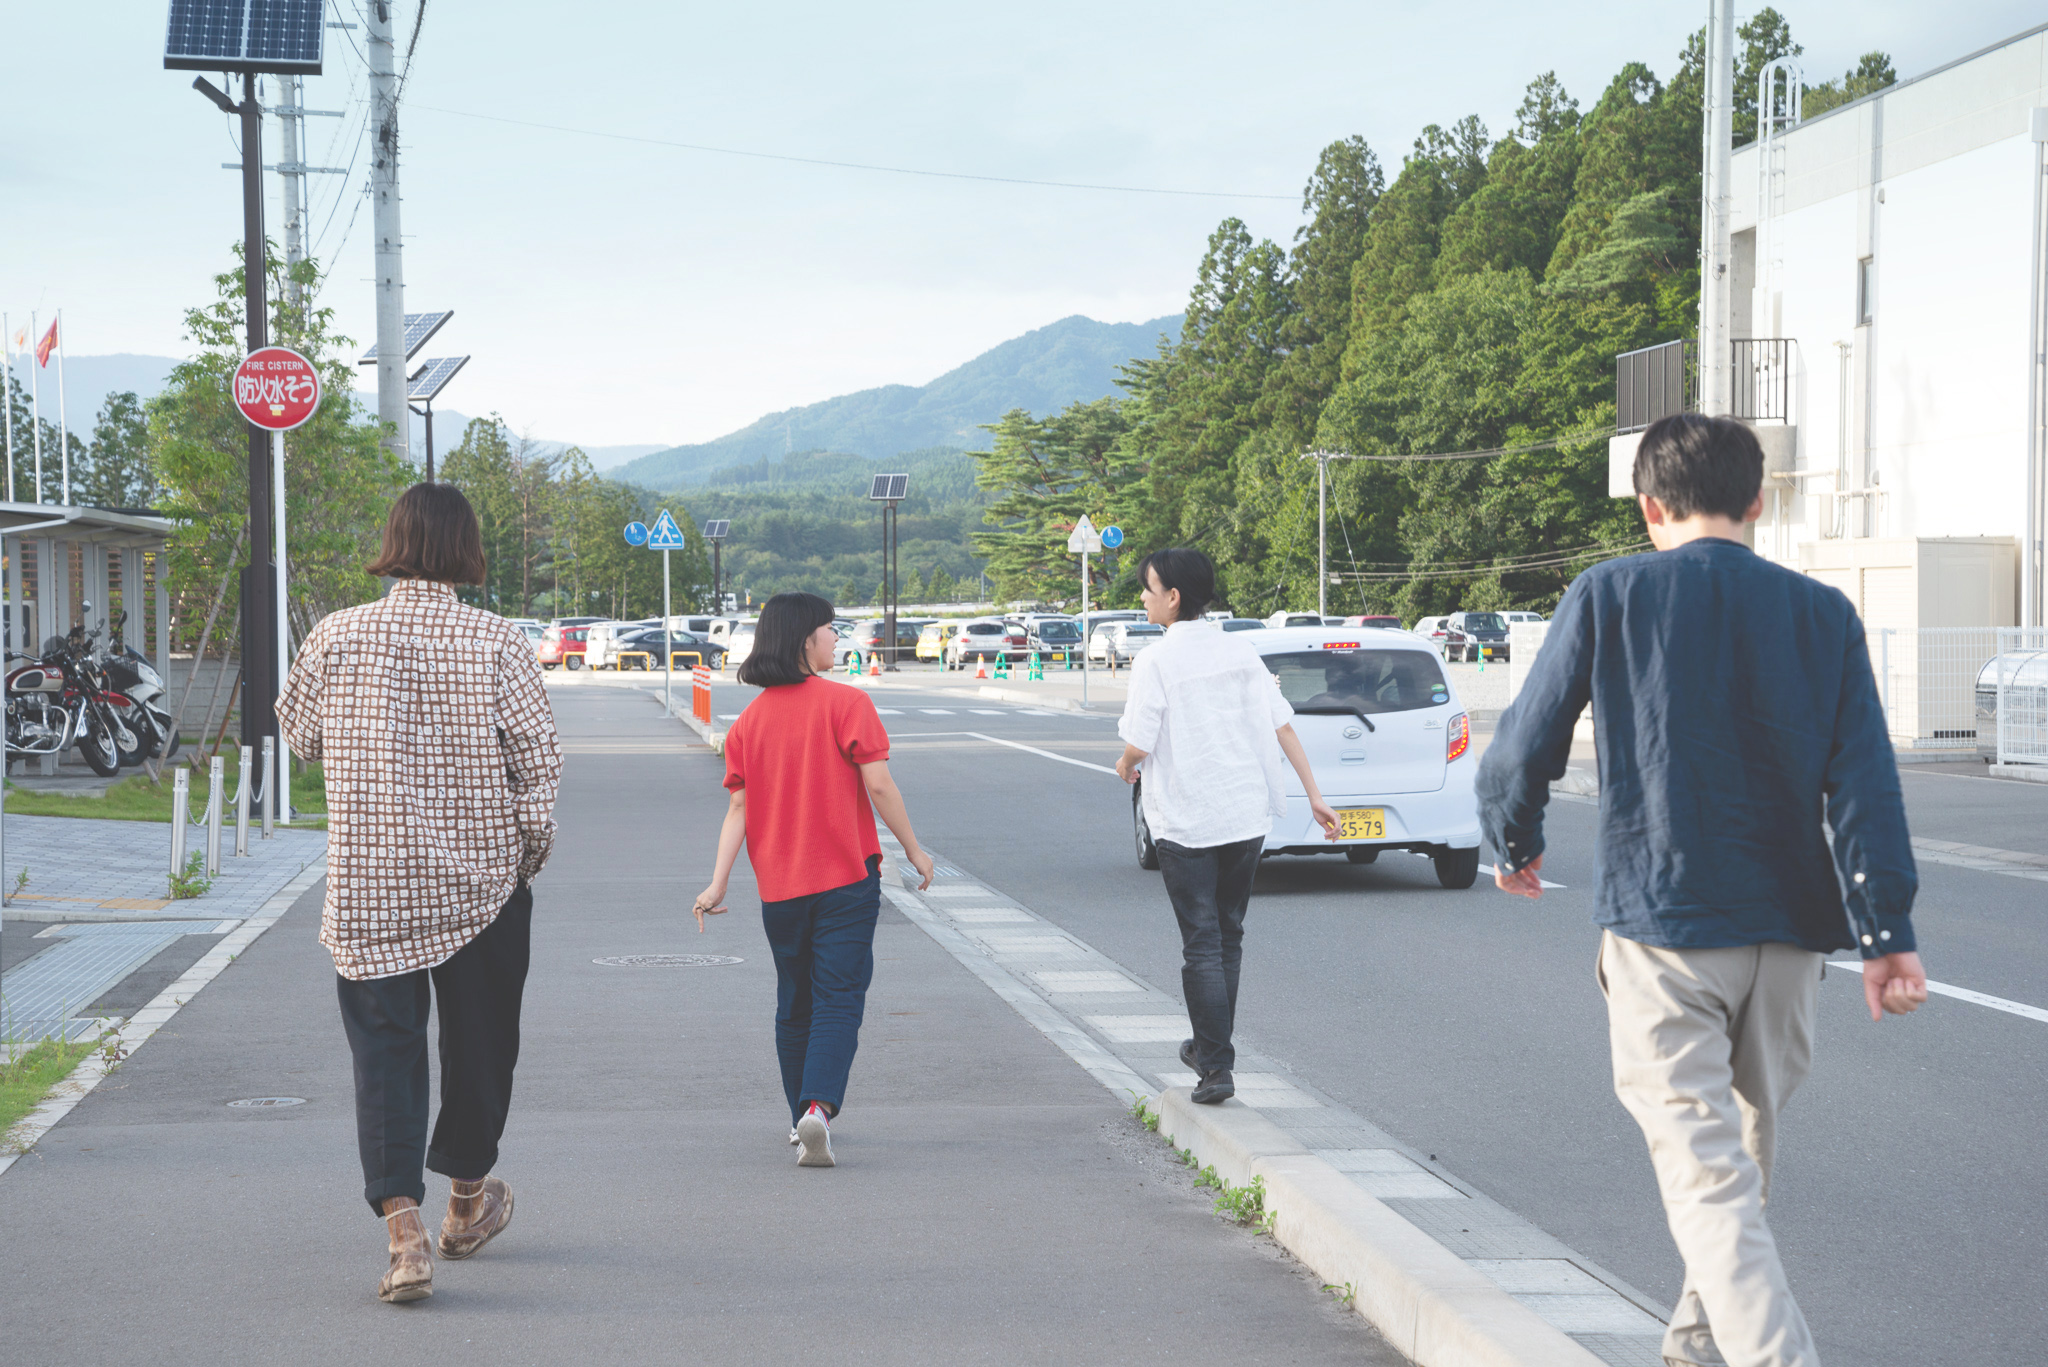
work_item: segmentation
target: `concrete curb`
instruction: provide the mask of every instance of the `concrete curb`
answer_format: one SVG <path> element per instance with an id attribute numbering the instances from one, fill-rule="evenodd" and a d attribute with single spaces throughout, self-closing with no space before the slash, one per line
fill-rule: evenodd
<path id="1" fill-rule="evenodd" d="M 245 920 L 118 1029 L 115 1039 L 121 1056 L 131 1055 L 271 926 L 327 872 L 324 852 L 271 897 L 257 914 Z M 95 1052 L 88 1055 L 68 1077 L 53 1086 L 47 1097 L 0 1139 L 0 1176 L 94 1089 L 119 1062 L 110 1063 L 103 1052 Z"/>
<path id="2" fill-rule="evenodd" d="M 1122 700 L 1107 700 L 1084 707 L 1077 700 L 1060 697 L 1049 697 L 1023 690 L 983 686 L 976 691 L 980 697 L 1026 706 L 1056 710 L 1091 716 L 1121 716 Z"/>
<path id="3" fill-rule="evenodd" d="M 1354 1308 L 1419 1367 L 1603 1367 L 1601 1359 L 1530 1310 L 1494 1282 L 1358 1186 L 1259 1113 L 1233 1100 L 1218 1106 L 1194 1106 L 1186 1089 L 1175 1087 L 1162 1095 L 1160 1133 L 1237 1186 L 1262 1176 L 1276 1239 L 1328 1284 L 1352 1288 Z"/>
<path id="4" fill-rule="evenodd" d="M 669 712 L 695 733 L 717 754 L 722 754 L 727 731 L 699 720 L 690 712 L 688 698 L 678 698 L 669 705 Z M 660 694 L 655 694 L 656 699 L 660 701 Z"/>

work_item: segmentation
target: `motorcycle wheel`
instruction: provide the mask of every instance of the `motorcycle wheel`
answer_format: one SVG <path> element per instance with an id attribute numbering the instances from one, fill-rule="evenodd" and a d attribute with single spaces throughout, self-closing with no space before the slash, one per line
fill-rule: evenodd
<path id="1" fill-rule="evenodd" d="M 156 736 L 153 721 L 140 707 L 124 710 L 118 719 L 130 738 L 131 744 L 121 744 L 119 731 L 110 728 L 110 737 L 115 747 L 118 761 L 122 767 L 132 767 L 153 756 L 156 749 Z"/>
<path id="2" fill-rule="evenodd" d="M 89 713 L 76 743 L 77 749 L 88 765 L 98 776 L 115 777 L 120 770 L 120 759 L 111 730 L 103 718 Z"/>
<path id="3" fill-rule="evenodd" d="M 175 758 L 182 745 L 182 735 L 179 723 L 161 714 L 155 714 L 152 718 L 155 722 L 161 739 L 159 757 L 166 761 Z"/>

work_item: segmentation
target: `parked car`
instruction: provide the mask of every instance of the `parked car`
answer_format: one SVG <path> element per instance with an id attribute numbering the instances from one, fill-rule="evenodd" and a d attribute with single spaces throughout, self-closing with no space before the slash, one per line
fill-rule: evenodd
<path id="1" fill-rule="evenodd" d="M 1065 661 L 1070 654 L 1079 652 L 1083 643 L 1079 624 L 1071 618 L 1060 616 L 1039 616 L 1027 628 L 1027 643 L 1030 650 L 1039 654 L 1044 661 Z"/>
<path id="2" fill-rule="evenodd" d="M 735 667 L 746 659 L 750 652 L 756 627 L 756 618 L 717 617 L 711 620 L 707 639 L 724 650 L 723 660 Z"/>
<path id="3" fill-rule="evenodd" d="M 957 670 L 972 662 L 1001 659 L 1020 660 L 1028 653 L 1028 636 L 1021 625 L 1015 625 L 990 617 L 964 621 L 947 646 L 946 666 Z"/>
<path id="4" fill-rule="evenodd" d="M 656 623 L 625 622 L 607 620 L 588 624 L 584 628 L 585 651 L 584 666 L 593 669 L 615 669 L 617 665 L 618 640 L 624 635 L 648 629 Z"/>
<path id="5" fill-rule="evenodd" d="M 1291 769 L 1286 771 L 1288 806 L 1265 843 L 1265 856 L 1343 853 L 1352 863 L 1372 863 L 1388 849 L 1416 851 L 1431 858 L 1440 884 L 1447 889 L 1469 889 L 1478 878 L 1480 835 L 1469 718 L 1427 641 L 1400 634 L 1317 627 L 1267 630 L 1249 638 L 1295 711 L 1294 724 L 1322 794 L 1341 819 L 1341 840 L 1329 842 L 1309 811 L 1306 794 Z M 1142 814 L 1143 769 L 1133 791 L 1134 833 L 1139 865 L 1156 870 L 1157 851 Z"/>
<path id="6" fill-rule="evenodd" d="M 1413 633 L 1432 643 L 1445 661 L 1450 661 L 1455 653 L 1461 653 L 1468 639 L 1464 635 L 1448 626 L 1448 618 L 1439 616 L 1420 619 L 1411 629 Z"/>
<path id="7" fill-rule="evenodd" d="M 617 644 L 615 669 L 661 670 L 664 665 L 662 654 L 664 633 L 659 626 L 635 630 L 622 637 Z M 713 669 L 722 668 L 725 651 L 704 637 L 685 631 L 672 631 L 667 634 L 669 649 L 677 655 L 674 665 L 677 669 L 689 668 L 700 661 L 689 657 L 693 654 Z"/>
<path id="8" fill-rule="evenodd" d="M 1087 644 L 1087 658 L 1091 663 L 1099 661 L 1112 668 L 1127 665 L 1143 649 L 1163 638 L 1165 629 L 1147 621 L 1120 621 L 1099 625 Z"/>
<path id="9" fill-rule="evenodd" d="M 1234 632 L 1250 630 L 1261 630 L 1266 629 L 1266 623 L 1256 619 L 1234 618 L 1224 618 L 1219 621 L 1220 628 L 1227 632 Z"/>
<path id="10" fill-rule="evenodd" d="M 2048 755 L 2048 651 L 2012 651 L 1988 661 L 1979 672 L 1975 686 L 1976 753 L 1987 765 L 1998 761 L 1999 685 L 2002 676 L 2012 711 L 2007 721 L 2009 742 L 2031 754 Z"/>
<path id="11" fill-rule="evenodd" d="M 609 620 L 601 616 L 573 616 L 552 618 L 548 625 L 561 627 L 578 626 Z"/>
<path id="12" fill-rule="evenodd" d="M 1279 611 L 1264 619 L 1267 626 L 1274 628 L 1305 627 L 1325 625 L 1324 618 L 1317 614 L 1311 613 Z"/>
<path id="13" fill-rule="evenodd" d="M 1460 612 L 1452 614 L 1446 619 L 1446 626 L 1467 638 L 1461 648 L 1460 658 L 1468 662 L 1486 659 L 1507 659 L 1509 655 L 1508 625 L 1501 613 L 1490 612 Z"/>
<path id="14" fill-rule="evenodd" d="M 935 621 L 924 624 L 919 633 L 915 651 L 915 658 L 920 661 L 945 663 L 947 645 L 963 624 L 958 621 Z"/>
<path id="15" fill-rule="evenodd" d="M 1524 610 L 1504 611 L 1500 614 L 1511 626 L 1517 623 L 1540 623 L 1548 620 L 1544 615 L 1536 612 Z"/>
<path id="16" fill-rule="evenodd" d="M 1398 630 L 1402 629 L 1400 618 L 1390 615 L 1365 614 L 1346 617 L 1342 620 L 1341 625 L 1371 627 Z"/>
<path id="17" fill-rule="evenodd" d="M 537 650 L 537 658 L 545 670 L 563 666 L 570 671 L 579 671 L 584 667 L 585 635 L 587 627 L 582 625 L 551 625 L 545 629 Z"/>

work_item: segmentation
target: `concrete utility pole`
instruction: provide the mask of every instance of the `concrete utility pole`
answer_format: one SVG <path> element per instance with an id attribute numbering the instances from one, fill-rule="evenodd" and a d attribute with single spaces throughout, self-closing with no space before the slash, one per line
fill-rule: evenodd
<path id="1" fill-rule="evenodd" d="M 1699 344 L 1699 411 L 1710 416 L 1727 416 L 1733 404 L 1732 353 L 1730 326 L 1730 272 L 1732 249 L 1730 228 L 1734 42 L 1735 34 L 1734 0 L 1711 0 L 1706 37 Z"/>
<path id="2" fill-rule="evenodd" d="M 407 393 L 398 161 L 397 83 L 391 0 L 369 0 L 367 34 L 373 146 L 372 180 L 376 314 L 378 418 L 392 429 L 387 445 L 402 459 L 409 460 L 410 417 Z"/>
<path id="3" fill-rule="evenodd" d="M 304 177 L 303 99 L 301 78 L 283 74 L 279 78 L 281 102 L 279 110 L 281 141 L 279 164 L 282 194 L 287 270 L 286 295 L 294 319 L 303 319 L 303 299 L 300 287 L 290 272 L 305 256 L 305 241 L 303 227 Z"/>

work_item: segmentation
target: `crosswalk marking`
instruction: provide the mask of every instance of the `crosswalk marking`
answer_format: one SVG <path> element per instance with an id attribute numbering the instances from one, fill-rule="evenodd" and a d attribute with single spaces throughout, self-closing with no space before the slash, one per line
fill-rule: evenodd
<path id="1" fill-rule="evenodd" d="M 920 708 L 919 711 L 927 715 L 951 716 L 955 714 L 952 710 L 948 709 L 932 708 Z"/>
<path id="2" fill-rule="evenodd" d="M 877 715 L 888 715 L 897 716 L 904 715 L 901 709 L 876 707 Z"/>
<path id="3" fill-rule="evenodd" d="M 1005 712 L 998 709 L 983 709 L 976 708 L 967 710 L 973 715 L 992 716 L 996 716 L 1009 715 Z"/>

